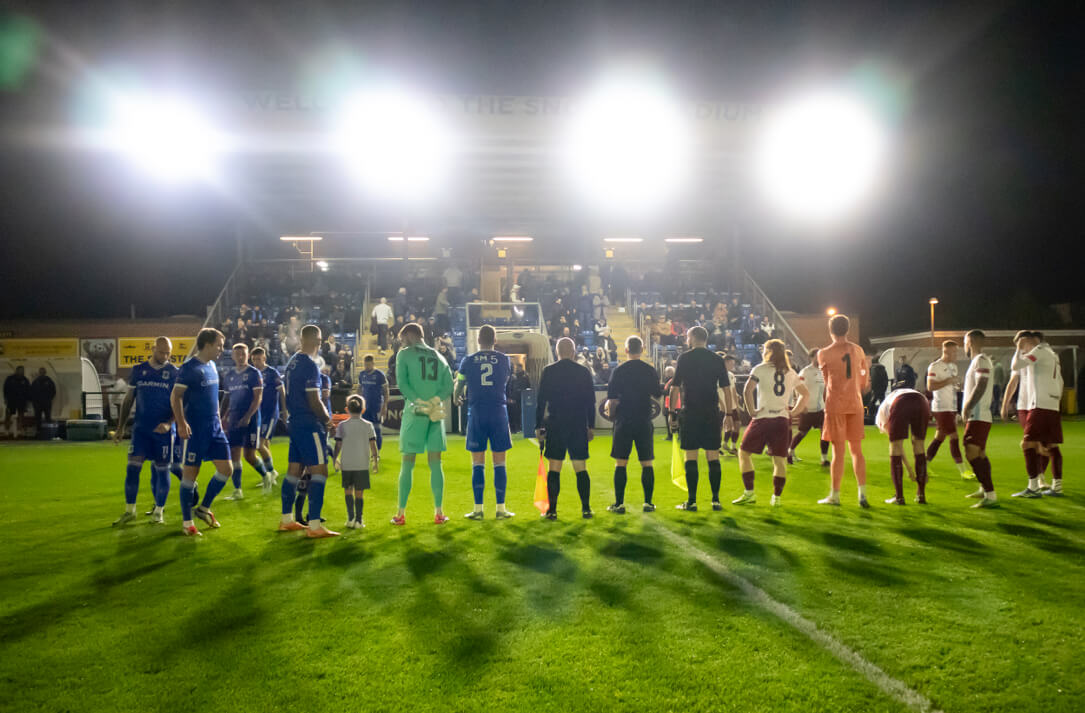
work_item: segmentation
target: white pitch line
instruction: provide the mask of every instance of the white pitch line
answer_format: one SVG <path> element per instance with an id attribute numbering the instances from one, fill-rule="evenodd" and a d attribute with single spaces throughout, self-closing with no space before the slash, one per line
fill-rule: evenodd
<path id="1" fill-rule="evenodd" d="M 854 669 L 883 691 L 914 710 L 924 713 L 943 713 L 929 699 L 903 682 L 894 678 L 858 653 L 819 628 L 814 622 L 804 617 L 797 611 L 773 598 L 766 592 L 748 580 L 734 572 L 721 561 L 700 549 L 687 538 L 658 523 L 649 521 L 665 537 L 708 567 L 718 576 L 744 593 L 750 600 L 802 633 L 842 662 Z"/>

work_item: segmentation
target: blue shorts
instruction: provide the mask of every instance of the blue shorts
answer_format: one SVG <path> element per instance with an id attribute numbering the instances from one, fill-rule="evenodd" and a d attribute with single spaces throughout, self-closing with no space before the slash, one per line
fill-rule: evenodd
<path id="1" fill-rule="evenodd" d="M 172 429 L 163 434 L 154 432 L 153 429 L 149 430 L 134 427 L 128 454 L 130 458 L 135 457 L 142 458 L 158 464 L 168 463 L 172 459 L 174 448 L 174 433 Z"/>
<path id="2" fill-rule="evenodd" d="M 485 452 L 489 442 L 489 450 L 496 452 L 504 452 L 510 450 L 512 446 L 507 408 L 503 407 L 469 408 L 467 423 L 466 448 L 469 452 Z"/>
<path id="3" fill-rule="evenodd" d="M 268 414 L 260 413 L 260 443 L 270 442 L 278 424 L 279 416 L 278 409 L 273 412 Z"/>
<path id="4" fill-rule="evenodd" d="M 212 431 L 199 432 L 193 431 L 191 438 L 182 442 L 182 465 L 187 467 L 191 466 L 198 467 L 205 461 L 230 461 L 230 447 L 226 436 L 220 427 Z"/>
<path id="5" fill-rule="evenodd" d="M 323 426 L 311 421 L 297 421 L 291 420 L 288 427 L 290 441 L 288 459 L 288 463 L 298 463 L 304 466 L 314 466 L 325 465 L 327 461 L 327 434 Z"/>
<path id="6" fill-rule="evenodd" d="M 231 428 L 228 432 L 227 436 L 230 447 L 256 448 L 259 444 L 261 433 L 261 422 L 258 412 L 252 418 L 247 426 L 239 426 Z"/>

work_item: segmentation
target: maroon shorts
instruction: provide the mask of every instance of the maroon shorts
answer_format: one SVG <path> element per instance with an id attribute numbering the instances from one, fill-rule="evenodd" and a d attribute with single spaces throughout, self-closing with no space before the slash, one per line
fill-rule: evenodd
<path id="1" fill-rule="evenodd" d="M 1061 425 L 1061 414 L 1056 410 L 1035 408 L 1030 410 L 1024 428 L 1024 440 L 1033 441 L 1046 445 L 1054 445 L 1063 443 L 1063 437 Z"/>
<path id="2" fill-rule="evenodd" d="M 754 418 L 746 429 L 740 447 L 743 451 L 760 454 L 764 451 L 767 445 L 769 455 L 783 457 L 787 455 L 790 441 L 790 420 L 786 417 L 777 417 L 773 418 Z"/>
<path id="3" fill-rule="evenodd" d="M 957 435 L 957 430 L 956 422 L 957 416 L 956 412 L 934 412 L 934 417 L 937 428 L 937 434 L 942 436 Z"/>
<path id="4" fill-rule="evenodd" d="M 805 432 L 815 428 L 819 430 L 823 429 L 824 425 L 824 411 L 819 411 L 815 412 L 805 412 L 800 415 L 798 429 Z"/>
<path id="5" fill-rule="evenodd" d="M 963 445 L 972 445 L 985 449 L 992 424 L 988 422 L 976 420 L 966 422 L 963 439 Z"/>
<path id="6" fill-rule="evenodd" d="M 929 403 L 925 397 L 918 393 L 905 393 L 894 400 L 889 409 L 887 433 L 890 441 L 898 441 L 907 439 L 910 433 L 912 437 L 921 440 L 925 439 L 930 417 Z"/>
<path id="7" fill-rule="evenodd" d="M 1017 413 L 1017 418 L 1023 429 L 1027 429 L 1027 425 L 1029 416 L 1032 410 L 1028 409 L 1018 409 L 1016 413 Z"/>

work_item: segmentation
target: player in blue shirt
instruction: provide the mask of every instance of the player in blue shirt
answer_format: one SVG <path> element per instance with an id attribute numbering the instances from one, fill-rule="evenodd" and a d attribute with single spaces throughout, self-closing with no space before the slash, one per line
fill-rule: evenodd
<path id="1" fill-rule="evenodd" d="M 173 345 L 167 337 L 159 337 L 155 341 L 151 358 L 135 366 L 131 372 L 128 391 L 122 405 L 118 426 L 113 442 L 119 444 L 133 404 L 136 408 L 128 457 L 125 484 L 126 511 L 112 524 L 121 526 L 135 519 L 140 470 L 145 460 L 152 461 L 151 489 L 155 507 L 150 512 L 153 523 L 163 524 L 163 511 L 170 487 L 169 477 L 175 433 L 170 402 L 170 395 L 179 369 L 169 362 Z"/>
<path id="2" fill-rule="evenodd" d="M 285 401 L 285 391 L 281 374 L 273 367 L 267 366 L 265 349 L 256 346 L 251 353 L 252 364 L 260 371 L 264 387 L 261 401 L 260 412 L 261 435 L 257 449 L 262 458 L 267 477 L 264 483 L 264 491 L 268 493 L 278 480 L 278 473 L 275 469 L 271 452 L 269 446 L 281 414 L 286 419 L 287 413 Z"/>
<path id="3" fill-rule="evenodd" d="M 483 520 L 483 500 L 485 480 L 485 458 L 488 442 L 492 453 L 494 485 L 496 496 L 496 519 L 506 519 L 515 515 L 505 509 L 505 497 L 507 484 L 506 453 L 512 446 L 508 417 L 506 387 L 511 374 L 511 365 L 508 355 L 495 351 L 496 333 L 492 326 L 483 324 L 478 333 L 479 352 L 466 356 L 461 362 L 454 397 L 457 404 L 463 405 L 465 388 L 468 410 L 466 448 L 472 454 L 472 482 L 475 509 L 464 517 L 474 520 Z"/>
<path id="4" fill-rule="evenodd" d="M 363 398 L 367 408 L 361 417 L 373 424 L 379 454 L 383 441 L 380 423 L 387 417 L 387 407 L 390 393 L 387 377 L 383 372 L 375 368 L 374 357 L 368 354 L 364 359 L 364 367 L 358 377 L 358 392 Z"/>
<path id="5" fill-rule="evenodd" d="M 226 371 L 223 378 L 226 394 L 226 398 L 221 408 L 224 426 L 231 449 L 233 493 L 225 498 L 229 500 L 240 500 L 244 498 L 241 483 L 242 469 L 241 454 L 260 475 L 265 493 L 269 490 L 270 480 L 262 461 L 257 455 L 261 431 L 260 410 L 262 401 L 263 385 L 261 371 L 248 362 L 248 346 L 243 343 L 236 343 L 232 351 L 235 367 Z"/>
<path id="6" fill-rule="evenodd" d="M 199 332 L 196 343 L 197 353 L 182 364 L 173 389 L 170 401 L 179 436 L 183 442 L 182 454 L 183 476 L 180 488 L 180 497 L 183 519 L 183 530 L 186 535 L 198 536 L 202 533 L 196 528 L 192 519 L 193 514 L 215 529 L 220 525 L 209 507 L 231 477 L 230 445 L 222 428 L 219 412 L 219 377 L 215 361 L 221 355 L 224 345 L 224 335 L 216 329 L 206 328 Z M 195 481 L 202 463 L 209 460 L 213 462 L 217 473 L 207 486 L 201 505 L 193 508 L 192 503 Z"/>
<path id="7" fill-rule="evenodd" d="M 307 536 L 315 538 L 335 536 L 339 534 L 324 527 L 320 518 L 327 477 L 327 432 L 331 425 L 331 417 L 321 399 L 321 372 L 315 359 L 321 343 L 320 327 L 310 324 L 301 329 L 301 349 L 290 358 L 285 375 L 286 405 L 289 415 L 288 427 L 290 439 L 288 472 L 282 483 L 282 513 L 279 531 L 301 530 L 306 528 L 296 520 L 292 511 L 300 476 L 307 467 L 312 477 L 308 489 L 310 503 Z"/>

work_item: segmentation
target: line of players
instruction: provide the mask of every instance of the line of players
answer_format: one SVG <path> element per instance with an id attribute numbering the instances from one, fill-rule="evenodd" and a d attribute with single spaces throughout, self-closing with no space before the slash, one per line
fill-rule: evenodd
<path id="1" fill-rule="evenodd" d="M 209 506 L 230 479 L 235 483 L 233 498 L 240 499 L 241 456 L 260 474 L 267 492 L 278 478 L 267 445 L 281 412 L 290 432 L 289 470 L 283 482 L 281 531 L 306 530 L 309 537 L 335 537 L 320 518 L 326 484 L 330 412 L 316 358 L 321 333 L 314 324 L 302 329 L 301 349 L 289 362 L 284 379 L 267 367 L 262 350 L 254 350 L 251 366 L 244 346 L 234 347 L 235 368 L 225 374 L 227 397 L 220 410 L 216 361 L 223 349 L 223 334 L 203 329 L 197 339 L 197 353 L 179 369 L 169 364 L 170 340 L 158 338 L 151 359 L 133 369 L 130 390 L 122 407 L 122 424 L 134 403 L 136 412 L 125 483 L 126 510 L 115 526 L 134 520 L 140 470 L 145 459 L 152 461 L 153 522 L 161 522 L 172 471 L 180 480 L 184 533 L 199 536 L 193 516 L 216 528 L 220 526 Z M 753 369 L 741 398 L 752 417 L 738 451 L 744 490 L 734 505 L 755 504 L 753 455 L 767 451 L 773 460 L 773 505 L 780 505 L 789 461 L 802 438 L 816 426 L 832 452 L 830 494 L 818 503 L 838 506 L 846 456 L 850 453 L 861 508 L 867 507 L 862 394 L 869 388 L 869 366 L 861 348 L 848 340 L 848 317 L 836 314 L 828 323 L 832 344 L 816 351 L 816 362 L 797 374 L 791 367 L 782 341 L 770 340 L 764 347 L 764 361 Z M 443 402 L 450 397 L 468 405 L 467 450 L 471 452 L 475 508 L 465 517 L 482 520 L 486 450 L 492 451 L 498 520 L 515 516 L 504 506 L 507 481 L 505 454 L 512 446 L 504 395 L 511 368 L 508 356 L 496 350 L 496 331 L 485 325 L 479 332 L 479 351 L 464 358 L 455 387 L 446 361 L 423 341 L 420 326 L 404 326 L 396 376 L 406 402 L 400 436 L 399 510 L 391 523 L 403 526 L 417 455 L 427 453 L 437 525 L 449 521 L 442 509 L 444 480 L 440 454 L 446 449 Z M 719 510 L 722 478 L 719 456 L 727 421 L 737 424 L 739 406 L 726 360 L 706 348 L 707 332 L 696 326 L 687 333 L 691 348 L 679 358 L 668 397 L 683 408 L 671 418 L 683 452 L 688 499 L 676 507 L 689 512 L 697 510 L 698 451 L 705 450 L 713 508 Z M 588 371 L 574 362 L 575 344 L 564 338 L 557 343 L 558 361 L 544 368 L 538 394 L 536 435 L 548 467 L 546 519 L 556 519 L 561 467 L 567 456 L 573 463 L 583 518 L 593 517 L 586 463 L 595 420 L 594 390 Z M 1029 486 L 1015 496 L 1030 498 L 1062 494 L 1061 426 L 1058 405 L 1062 385 L 1057 357 L 1038 332 L 1018 333 L 1011 380 L 1002 407 L 1004 419 L 1016 388 Z M 945 438 L 956 444 L 956 418 L 943 417 L 946 391 L 955 388 L 955 343 L 945 343 L 941 360 L 931 365 L 928 382 L 935 391 L 933 407 L 939 433 L 927 449 L 924 442 L 932 407 L 923 394 L 909 388 L 892 391 L 877 413 L 877 426 L 889 435 L 891 475 L 896 493 L 887 503 L 904 505 L 903 476 L 905 468 L 917 485 L 916 503 L 926 504 L 927 464 Z M 605 407 L 614 424 L 613 444 L 615 501 L 607 510 L 624 514 L 628 462 L 636 446 L 647 513 L 654 510 L 654 439 L 651 401 L 663 394 L 656 369 L 642 360 L 641 339 L 632 336 L 625 344 L 629 360 L 614 370 Z M 965 335 L 965 348 L 971 360 L 964 382 L 965 454 L 980 484 L 974 507 L 998 506 L 985 447 L 991 424 L 992 368 L 981 330 Z M 379 424 L 387 404 L 387 384 L 367 362 L 363 388 L 380 389 L 378 406 L 364 413 Z M 294 511 L 299 485 L 308 481 L 309 523 L 302 524 Z M 200 500 L 195 482 L 199 467 L 209 459 L 217 470 Z M 1055 482 L 1045 489 L 1040 478 L 1050 461 Z M 914 468 L 903 456 L 909 436 L 913 444 Z M 791 424 L 797 417 L 800 431 L 792 437 Z"/>

